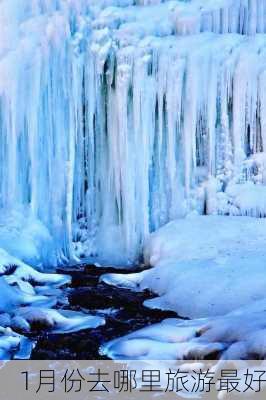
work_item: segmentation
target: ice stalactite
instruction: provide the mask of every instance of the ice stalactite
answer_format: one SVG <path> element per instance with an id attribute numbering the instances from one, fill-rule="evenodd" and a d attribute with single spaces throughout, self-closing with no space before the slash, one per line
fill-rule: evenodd
<path id="1" fill-rule="evenodd" d="M 175 13 L 176 29 L 179 34 L 188 34 L 197 33 L 205 31 L 211 31 L 217 33 L 234 33 L 247 34 L 251 35 L 257 33 L 264 33 L 266 28 L 265 21 L 266 4 L 264 0 L 253 0 L 255 1 L 245 0 L 191 0 L 182 5 L 181 1 L 175 9 Z"/>
<path id="2" fill-rule="evenodd" d="M 5 38 L 0 44 L 0 200 L 1 214 L 9 217 L 16 209 L 29 214 L 45 226 L 53 240 L 53 257 L 44 259 L 45 264 L 72 260 L 79 256 L 98 258 L 104 262 L 129 263 L 135 260 L 148 234 L 170 220 L 194 210 L 200 213 L 250 214 L 263 215 L 263 206 L 254 205 L 252 200 L 242 207 L 230 185 L 251 181 L 255 187 L 266 182 L 263 160 L 266 143 L 265 120 L 266 99 L 265 95 L 266 1 L 199 0 L 185 1 L 81 0 L 10 0 L 1 2 L 1 37 Z"/>

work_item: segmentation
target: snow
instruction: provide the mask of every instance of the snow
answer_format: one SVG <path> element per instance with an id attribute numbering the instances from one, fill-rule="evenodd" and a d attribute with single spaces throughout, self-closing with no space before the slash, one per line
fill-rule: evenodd
<path id="1" fill-rule="evenodd" d="M 102 346 L 101 352 L 114 359 L 124 360 L 162 360 L 195 359 L 196 350 L 202 356 L 221 351 L 225 348 L 222 343 L 215 342 L 211 343 L 206 343 L 196 338 L 197 330 L 201 325 L 197 326 L 197 324 L 192 325 L 188 322 L 180 322 L 180 320 L 170 319 L 172 320 L 165 320 L 161 323 L 140 330 L 128 335 L 121 339 L 115 339 L 106 345 Z M 202 325 L 205 322 L 201 321 Z"/>
<path id="2" fill-rule="evenodd" d="M 151 360 L 172 360 L 187 359 L 191 360 L 218 357 L 225 360 L 256 359 L 265 359 L 266 353 L 266 349 L 265 336 L 266 332 L 265 313 L 265 299 L 255 302 L 248 306 L 244 307 L 220 317 L 195 319 L 188 321 L 182 321 L 179 319 L 168 319 L 156 324 L 132 333 L 124 337 L 112 341 L 101 347 L 101 352 L 114 359 Z"/>
<path id="3" fill-rule="evenodd" d="M 103 318 L 97 316 L 85 315 L 85 313 L 62 310 L 60 312 L 56 310 L 43 308 L 41 309 L 33 307 L 24 307 L 20 310 L 19 314 L 23 320 L 31 324 L 37 323 L 49 328 L 50 333 L 58 333 L 62 334 L 74 332 L 90 328 L 90 329 L 95 328 L 105 323 Z"/>
<path id="4" fill-rule="evenodd" d="M 16 258 L 10 255 L 4 250 L 0 248 L 0 288 L 1 292 L 0 305 L 0 359 L 19 358 L 19 359 L 28 358 L 34 345 L 33 341 L 24 336 L 28 334 L 37 326 L 54 333 L 69 333 L 81 330 L 95 328 L 105 323 L 105 319 L 100 316 L 91 315 L 87 313 L 69 311 L 65 308 L 67 304 L 62 288 L 71 282 L 71 278 L 67 275 L 43 273 L 38 271 Z M 64 309 L 56 310 L 56 306 L 64 307 Z"/>
<path id="5" fill-rule="evenodd" d="M 213 216 L 193 216 L 171 222 L 151 235 L 145 247 L 144 253 L 146 262 L 156 268 L 136 274 L 123 275 L 117 274 L 107 274 L 101 278 L 107 283 L 112 283 L 132 289 L 142 290 L 147 288 L 161 296 L 145 302 L 148 307 L 175 310 L 180 316 L 193 318 L 222 315 L 253 301 L 265 298 L 265 266 L 266 220 L 253 218 Z"/>
<path id="6" fill-rule="evenodd" d="M 11 211 L 1 210 L 0 217 L 0 248 L 4 248 L 9 254 L 14 256 L 25 262 L 40 268 L 47 266 L 52 266 L 56 264 L 56 251 L 51 234 L 43 223 L 35 217 L 34 217 L 29 209 L 22 208 L 13 208 Z"/>
<path id="7" fill-rule="evenodd" d="M 230 184 L 227 189 L 226 193 L 228 197 L 227 202 L 225 208 L 221 207 L 221 212 L 226 213 L 227 212 L 232 215 L 243 215 L 261 218 L 264 218 L 266 215 L 266 186 L 262 185 L 256 185 L 252 182 L 247 182 L 243 184 Z"/>
<path id="8" fill-rule="evenodd" d="M 1 0 L 0 5 L 0 240 L 1 289 L 6 295 L 0 302 L 0 306 L 6 326 L 27 330 L 38 315 L 51 329 L 65 331 L 100 324 L 104 321 L 96 318 L 67 317 L 53 309 L 60 300 L 61 286 L 69 282 L 67 277 L 35 272 L 67 263 L 76 264 L 83 258 L 97 263 L 130 266 L 137 261 L 144 250 L 146 261 L 155 266 L 153 270 L 129 277 L 116 275 L 102 277 L 106 281 L 139 290 L 149 288 L 158 294 L 158 298 L 145 302 L 147 306 L 171 309 L 198 322 L 199 317 L 213 317 L 213 323 L 223 326 L 237 320 L 237 316 L 228 316 L 230 312 L 264 299 L 265 224 L 263 219 L 251 219 L 266 216 L 266 57 L 266 0 L 193 0 L 189 1 L 131 0 Z M 13 341 L 22 343 L 22 338 L 9 332 L 6 336 L 11 337 L 9 349 L 13 348 Z M 213 346 L 224 346 L 219 330 Z M 20 314 L 22 305 L 29 308 L 26 315 Z M 256 328 L 257 333 L 263 318 L 261 313 Z M 10 350 L 3 348 L 3 354 L 11 354 Z"/>
<path id="9" fill-rule="evenodd" d="M 107 344 L 102 350 L 114 358 L 164 359 L 203 358 L 208 354 L 220 353 L 224 358 L 234 359 L 265 356 L 265 313 L 266 297 L 265 262 L 266 220 L 247 217 L 213 216 L 192 216 L 171 222 L 151 235 L 145 246 L 145 261 L 154 268 L 135 274 L 106 274 L 101 278 L 105 283 L 138 291 L 148 289 L 158 296 L 144 302 L 145 307 L 175 311 L 179 316 L 192 319 L 189 321 L 167 320 L 158 325 L 149 327 Z"/>
<path id="10" fill-rule="evenodd" d="M 211 357 L 220 357 L 226 360 L 249 359 L 265 358 L 266 353 L 265 338 L 265 310 L 256 312 L 245 309 L 237 315 L 231 314 L 222 317 L 210 319 L 198 319 L 190 321 L 181 321 L 177 319 L 169 319 L 132 333 L 122 338 L 116 339 L 101 347 L 102 354 L 108 355 L 110 358 L 124 360 L 178 360 L 182 359 L 191 360 L 207 359 Z"/>

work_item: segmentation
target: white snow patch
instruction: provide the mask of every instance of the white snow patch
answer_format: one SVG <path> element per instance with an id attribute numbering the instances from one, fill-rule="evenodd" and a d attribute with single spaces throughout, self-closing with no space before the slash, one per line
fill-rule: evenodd
<path id="1" fill-rule="evenodd" d="M 220 357 L 228 360 L 265 358 L 266 354 L 266 298 L 260 301 L 254 302 L 249 306 L 244 307 L 220 317 L 207 318 L 203 319 L 196 319 L 189 321 L 181 321 L 177 319 L 169 319 L 110 342 L 102 347 L 102 352 L 109 355 L 111 358 L 122 359 L 167 359 L 171 360 L 184 359 L 202 359 L 207 357 Z"/>
<path id="2" fill-rule="evenodd" d="M 227 199 L 228 199 L 227 207 L 222 211 L 225 213 L 227 212 L 232 215 L 252 216 L 253 217 L 262 218 L 266 217 L 266 185 L 255 184 L 252 182 L 247 182 L 240 184 L 229 184 L 226 190 Z"/>
<path id="3" fill-rule="evenodd" d="M 57 310 L 53 309 L 57 304 L 61 304 L 65 301 L 63 291 L 59 288 L 71 282 L 71 278 L 66 275 L 42 273 L 37 271 L 33 268 L 9 254 L 4 250 L 0 248 L 0 287 L 1 291 L 0 304 L 0 359 L 19 358 L 29 358 L 33 343 L 25 337 L 15 332 L 26 334 L 36 327 L 41 328 L 56 333 L 68 333 L 85 329 L 93 328 L 105 324 L 105 319 L 101 317 L 91 315 L 84 313 L 65 310 Z"/>
<path id="4" fill-rule="evenodd" d="M 11 255 L 25 262 L 40 268 L 47 264 L 51 266 L 55 265 L 57 261 L 56 256 L 56 252 L 52 237 L 43 223 L 31 214 L 30 209 L 18 207 L 8 211 L 1 209 L 0 212 L 0 247 L 6 250 Z"/>
<path id="5" fill-rule="evenodd" d="M 32 307 L 24 307 L 18 310 L 18 314 L 26 321 L 30 324 L 36 323 L 45 327 L 49 329 L 50 332 L 55 333 L 69 333 L 79 331 L 85 329 L 91 328 L 95 328 L 101 325 L 104 325 L 105 321 L 103 318 L 97 316 L 87 315 L 81 312 L 77 312 L 65 310 L 57 310 L 42 308 L 43 309 Z"/>
<path id="6" fill-rule="evenodd" d="M 151 235 L 145 247 L 145 259 L 155 268 L 136 274 L 127 275 L 117 274 L 108 274 L 101 277 L 105 282 L 134 290 L 150 289 L 159 296 L 144 303 L 147 307 L 176 311 L 182 317 L 191 317 L 192 321 L 173 320 L 139 331 L 106 345 L 103 351 L 115 358 L 156 358 L 165 357 L 170 359 L 189 358 L 203 358 L 208 355 L 216 353 L 225 358 L 232 359 L 255 357 L 265 357 L 266 311 L 265 247 L 266 241 L 266 220 L 247 217 L 204 216 L 193 216 L 171 222 Z"/>

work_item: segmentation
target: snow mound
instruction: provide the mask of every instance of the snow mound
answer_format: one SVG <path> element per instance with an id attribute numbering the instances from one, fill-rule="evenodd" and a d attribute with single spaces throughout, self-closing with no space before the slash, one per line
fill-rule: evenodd
<path id="1" fill-rule="evenodd" d="M 31 332 L 41 329 L 55 333 L 68 333 L 90 328 L 94 328 L 105 323 L 104 318 L 79 312 L 70 311 L 60 308 L 67 305 L 67 301 L 61 288 L 70 283 L 71 279 L 68 275 L 42 273 L 37 271 L 25 263 L 10 255 L 4 250 L 0 248 L 0 288 L 1 292 L 0 305 L 0 359 L 7 359 L 12 358 L 23 359 L 29 358 L 34 342 L 25 336 Z M 53 308 L 57 306 L 61 306 L 58 310 Z"/>
<path id="2" fill-rule="evenodd" d="M 48 265 L 51 267 L 57 264 L 56 249 L 52 237 L 44 224 L 34 216 L 29 208 L 17 206 L 17 208 L 13 208 L 10 210 L 0 209 L 0 247 L 6 250 L 11 255 L 36 267 L 41 268 Z"/>
<path id="3" fill-rule="evenodd" d="M 227 197 L 226 202 L 226 206 L 221 206 L 220 211 L 218 205 L 218 210 L 225 214 L 233 215 L 248 216 L 260 218 L 266 218 L 266 185 L 255 184 L 252 182 L 248 182 L 240 184 L 229 184 L 226 190 L 225 195 Z M 223 197 L 222 201 L 225 199 Z"/>
<path id="4" fill-rule="evenodd" d="M 68 333 L 75 332 L 86 329 L 91 328 L 95 328 L 99 326 L 104 325 L 105 321 L 102 317 L 87 315 L 83 313 L 65 310 L 61 310 L 59 311 L 51 309 L 31 307 L 23 307 L 18 311 L 18 315 L 25 321 L 32 326 L 36 326 L 41 327 L 48 328 L 51 333 Z"/>
<path id="5" fill-rule="evenodd" d="M 211 216 L 192 216 L 171 222 L 151 235 L 144 249 L 145 262 L 155 267 L 142 273 L 125 275 L 113 274 L 104 275 L 102 279 L 107 283 L 129 288 L 135 290 L 149 289 L 160 296 L 144 303 L 149 307 L 166 309 L 176 311 L 180 316 L 193 318 L 222 315 L 247 304 L 265 297 L 266 283 L 265 277 L 266 235 L 266 220 L 247 217 Z"/>
<path id="6" fill-rule="evenodd" d="M 266 310 L 265 312 L 266 300 L 260 303 L 255 303 L 249 308 L 240 309 L 235 313 L 228 314 L 219 318 L 197 319 L 190 321 L 183 321 L 176 319 L 165 320 L 158 324 L 153 325 L 130 334 L 126 336 L 112 341 L 101 347 L 101 352 L 109 357 L 114 359 L 151 360 L 176 360 L 185 359 L 189 360 L 208 359 L 215 359 L 219 358 L 228 360 L 247 359 L 265 359 L 266 355 Z"/>
<path id="7" fill-rule="evenodd" d="M 216 353 L 229 359 L 265 356 L 266 287 L 265 270 L 266 219 L 257 219 L 249 217 L 201 216 L 193 216 L 171 222 L 151 235 L 145 247 L 145 261 L 155 267 L 137 274 L 106 274 L 101 277 L 106 283 L 135 290 L 149 289 L 159 296 L 143 303 L 148 307 L 175 311 L 179 316 L 193 318 L 189 321 L 172 320 L 171 327 L 163 325 L 148 328 L 106 345 L 105 352 L 115 358 L 123 357 L 156 358 L 165 357 L 169 359 L 206 357 Z"/>
<path id="8" fill-rule="evenodd" d="M 250 259 L 256 253 L 263 255 L 265 254 L 266 228 L 266 220 L 250 218 L 217 216 L 204 216 L 192 215 L 186 218 L 173 221 L 169 223 L 151 235 L 147 241 L 144 250 L 145 263 L 155 266 L 162 263 L 165 265 L 169 260 L 173 262 L 177 261 L 202 260 L 210 259 L 218 264 L 222 264 L 227 259 L 240 256 L 239 265 L 235 265 L 236 270 L 241 264 L 241 260 L 246 258 Z M 245 248 L 245 253 L 242 252 Z"/>
<path id="9" fill-rule="evenodd" d="M 159 360 L 196 359 L 195 358 L 211 355 L 210 354 L 224 350 L 225 346 L 221 343 L 217 342 L 210 343 L 205 342 L 196 337 L 199 328 L 204 325 L 204 321 L 194 322 L 180 322 L 180 320 L 173 319 L 166 320 L 161 323 L 142 329 L 119 339 L 116 339 L 101 347 L 101 353 L 107 355 L 112 359 Z M 198 351 L 198 357 L 195 355 Z"/>
<path id="10" fill-rule="evenodd" d="M 0 327 L 0 360 L 8 360 L 12 358 L 24 359 L 28 359 L 30 357 L 31 351 L 34 345 L 34 343 L 30 340 L 25 337 L 20 335 L 16 333 L 10 328 L 4 328 Z"/>

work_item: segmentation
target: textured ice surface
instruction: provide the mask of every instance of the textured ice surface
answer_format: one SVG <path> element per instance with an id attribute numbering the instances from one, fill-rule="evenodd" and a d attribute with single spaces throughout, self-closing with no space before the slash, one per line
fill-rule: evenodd
<path id="1" fill-rule="evenodd" d="M 256 196 L 247 200 L 223 196 L 229 183 L 241 184 L 251 180 L 257 186 L 265 185 L 265 173 L 249 167 L 257 154 L 264 154 L 266 143 L 266 76 L 265 1 L 229 0 L 155 1 L 87 0 L 3 0 L 0 5 L 0 215 L 13 215 L 18 210 L 25 209 L 26 220 L 20 219 L 23 229 L 25 220 L 35 221 L 36 238 L 42 230 L 42 240 L 14 249 L 9 239 L 16 234 L 9 232 L 0 238 L 9 252 L 28 261 L 33 256 L 35 263 L 42 264 L 76 261 L 77 257 L 90 257 L 120 264 L 134 261 L 150 232 L 171 220 L 195 210 L 199 213 L 219 213 L 235 215 L 264 215 L 265 204 Z M 49 236 L 53 241 L 53 248 L 49 247 Z M 26 227 L 26 237 L 32 236 Z M 255 187 L 255 192 L 264 191 Z"/>

